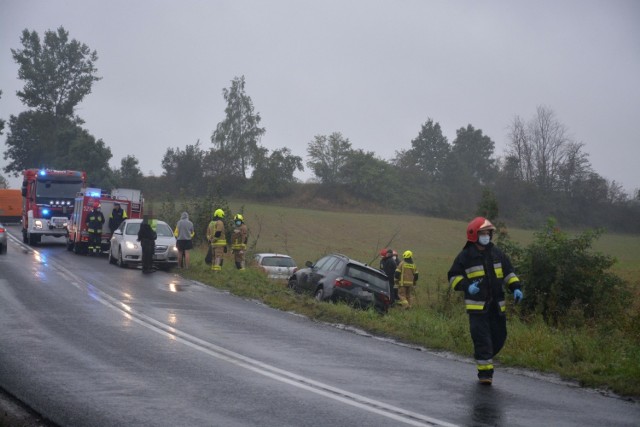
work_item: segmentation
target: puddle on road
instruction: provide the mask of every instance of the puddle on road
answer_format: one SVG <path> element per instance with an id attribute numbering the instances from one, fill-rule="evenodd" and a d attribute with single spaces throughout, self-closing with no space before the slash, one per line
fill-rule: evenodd
<path id="1" fill-rule="evenodd" d="M 189 286 L 188 284 L 171 282 L 166 285 L 168 290 L 171 292 L 181 292 L 186 290 Z"/>

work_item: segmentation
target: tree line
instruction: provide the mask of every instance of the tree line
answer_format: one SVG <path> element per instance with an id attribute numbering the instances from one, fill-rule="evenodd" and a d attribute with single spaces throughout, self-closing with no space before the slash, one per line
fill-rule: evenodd
<path id="1" fill-rule="evenodd" d="M 451 142 L 443 134 L 439 123 L 431 118 L 426 119 L 408 148 L 397 151 L 393 159 L 382 159 L 373 152 L 354 148 L 348 138 L 336 131 L 328 135 L 316 135 L 307 145 L 307 162 L 284 147 L 270 151 L 259 144 L 266 131 L 246 89 L 245 76 L 234 77 L 229 88 L 221 90 L 226 104 L 224 119 L 215 126 L 208 145 L 197 141 L 182 148 L 168 147 L 162 159 L 162 176 L 143 176 L 136 156 L 129 155 L 121 159 L 120 168 L 110 168 L 111 151 L 104 141 L 96 138 L 83 126 L 84 122 L 76 113 L 76 107 L 91 91 L 92 85 L 101 79 L 96 72 L 97 52 L 71 38 L 62 26 L 55 31 L 45 31 L 43 41 L 35 31 L 24 30 L 21 37 L 22 49 L 11 49 L 12 56 L 19 66 L 18 77 L 25 82 L 24 88 L 16 94 L 28 109 L 9 119 L 4 159 L 9 161 L 3 172 L 17 175 L 25 168 L 44 167 L 89 171 L 93 185 L 110 188 L 119 186 L 141 188 L 148 197 L 161 198 L 169 194 L 196 197 L 216 195 L 249 197 L 261 200 L 272 200 L 292 196 L 304 186 L 313 186 L 318 196 L 350 198 L 379 204 L 391 209 L 433 216 L 467 219 L 475 213 L 498 216 L 517 225 L 538 228 L 551 216 L 564 226 L 603 227 L 615 231 L 640 233 L 640 189 L 628 196 L 619 184 L 602 177 L 592 168 L 583 144 L 570 139 L 566 128 L 550 107 L 539 105 L 533 117 L 526 119 L 516 116 L 509 127 L 509 145 L 502 157 L 495 153 L 495 143 L 480 129 L 470 124 L 460 128 Z M 305 164 L 314 175 L 313 184 L 298 182 L 293 173 L 304 170 Z M 6 123 L 0 119 L 0 135 Z M 0 187 L 7 181 L 0 176 Z"/>

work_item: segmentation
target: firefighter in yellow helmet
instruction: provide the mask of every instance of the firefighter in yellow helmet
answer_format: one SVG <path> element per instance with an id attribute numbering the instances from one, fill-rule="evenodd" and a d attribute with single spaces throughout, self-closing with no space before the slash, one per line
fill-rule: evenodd
<path id="1" fill-rule="evenodd" d="M 248 230 L 242 214 L 236 214 L 234 217 L 234 227 L 231 239 L 231 247 L 234 258 L 235 264 L 238 270 L 245 270 L 245 254 L 247 246 L 248 234 Z"/>
<path id="2" fill-rule="evenodd" d="M 213 219 L 208 226 L 206 236 L 212 248 L 213 256 L 213 261 L 211 266 L 211 270 L 216 271 L 220 271 L 222 268 L 224 252 L 225 254 L 227 251 L 227 245 L 225 227 L 223 220 L 225 215 L 224 211 L 221 209 L 216 209 L 213 215 Z"/>
<path id="3" fill-rule="evenodd" d="M 520 282 L 508 257 L 492 243 L 492 237 L 496 227 L 485 217 L 477 217 L 468 224 L 466 236 L 467 242 L 454 261 L 448 273 L 449 282 L 452 289 L 464 293 L 464 300 L 469 318 L 470 332 L 474 347 L 474 357 L 476 361 L 477 375 L 480 383 L 488 385 L 492 383 L 494 370 L 493 359 L 504 345 L 507 335 L 504 287 L 513 293 L 515 304 L 523 298 Z"/>
<path id="4" fill-rule="evenodd" d="M 418 269 L 413 260 L 413 252 L 407 249 L 402 256 L 402 260 L 398 265 L 395 271 L 394 277 L 395 279 L 395 285 L 398 289 L 398 300 L 397 304 L 402 308 L 407 309 L 412 307 L 414 300 L 414 291 L 419 275 Z"/>

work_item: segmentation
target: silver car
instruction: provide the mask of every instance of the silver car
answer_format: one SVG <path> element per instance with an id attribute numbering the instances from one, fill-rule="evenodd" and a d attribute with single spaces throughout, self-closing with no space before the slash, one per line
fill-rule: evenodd
<path id="1" fill-rule="evenodd" d="M 140 243 L 137 238 L 142 219 L 126 219 L 114 232 L 110 242 L 109 258 L 109 262 L 125 268 L 131 265 L 141 265 L 142 259 L 142 251 Z M 164 270 L 168 270 L 178 265 L 178 251 L 176 245 L 176 239 L 170 226 L 165 221 L 156 221 L 156 230 L 157 238 L 155 244 L 155 251 L 153 259 L 153 264 Z"/>
<path id="2" fill-rule="evenodd" d="M 5 226 L 1 223 L 0 224 L 0 254 L 6 254 L 7 252 L 7 236 L 8 232 Z"/>
<path id="3" fill-rule="evenodd" d="M 254 256 L 254 260 L 259 268 L 266 273 L 269 279 L 286 280 L 297 270 L 297 265 L 294 259 L 287 255 L 274 253 L 259 253 Z"/>

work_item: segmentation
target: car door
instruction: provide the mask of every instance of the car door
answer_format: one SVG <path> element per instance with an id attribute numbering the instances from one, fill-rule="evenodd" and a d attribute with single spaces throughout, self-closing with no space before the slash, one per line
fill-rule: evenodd
<path id="1" fill-rule="evenodd" d="M 299 288 L 305 292 L 313 294 L 318 284 L 323 278 L 325 274 L 326 268 L 330 265 L 335 261 L 335 257 L 329 255 L 324 257 L 319 260 L 309 268 L 308 274 L 301 275 L 300 279 Z"/>

